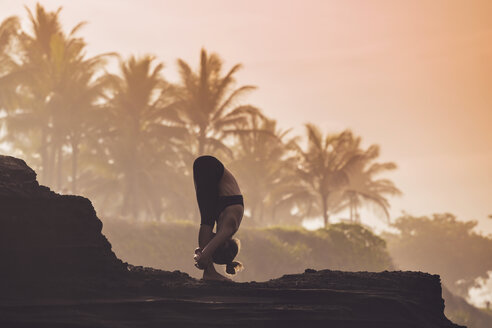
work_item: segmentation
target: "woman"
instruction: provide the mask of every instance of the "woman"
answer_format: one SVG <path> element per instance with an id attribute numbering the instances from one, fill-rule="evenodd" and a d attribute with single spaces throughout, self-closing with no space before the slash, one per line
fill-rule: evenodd
<path id="1" fill-rule="evenodd" d="M 239 241 L 231 238 L 239 228 L 244 212 L 244 203 L 239 187 L 234 177 L 219 160 L 211 156 L 201 156 L 194 161 L 193 168 L 193 174 L 197 200 L 201 217 L 201 222 L 198 239 L 199 247 L 195 251 L 195 267 L 204 270 L 203 280 L 230 280 L 216 271 L 213 263 L 225 264 L 227 273 L 234 274 L 242 267 L 241 263 L 233 261 L 239 250 Z M 217 223 L 216 233 L 212 233 L 216 221 Z"/>

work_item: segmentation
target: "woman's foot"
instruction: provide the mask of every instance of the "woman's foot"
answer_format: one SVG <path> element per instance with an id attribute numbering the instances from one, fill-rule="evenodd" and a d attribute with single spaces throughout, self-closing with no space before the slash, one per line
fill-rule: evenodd
<path id="1" fill-rule="evenodd" d="M 213 270 L 214 271 L 209 270 L 205 270 L 203 274 L 203 280 L 206 281 L 232 281 L 232 280 L 218 273 L 217 271 Z"/>

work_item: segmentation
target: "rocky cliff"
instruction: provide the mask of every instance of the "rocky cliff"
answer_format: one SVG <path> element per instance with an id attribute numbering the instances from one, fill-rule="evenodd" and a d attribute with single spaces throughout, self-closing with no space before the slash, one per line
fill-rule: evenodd
<path id="1" fill-rule="evenodd" d="M 1 261 L 0 280 L 4 282 L 8 279 L 21 280 L 31 280 L 46 277 L 52 278 L 103 274 L 125 270 L 126 266 L 115 256 L 108 241 L 101 232 L 102 224 L 89 200 L 82 197 L 56 194 L 46 187 L 38 184 L 35 173 L 23 160 L 6 156 L 0 156 L 0 257 Z"/>
<path id="2" fill-rule="evenodd" d="M 303 274 L 288 275 L 266 282 L 234 283 L 207 283 L 193 279 L 181 272 L 170 272 L 131 266 L 119 260 L 111 250 L 111 245 L 101 233 L 102 225 L 89 200 L 81 197 L 60 195 L 37 183 L 35 173 L 23 160 L 0 155 L 0 327 L 194 327 L 298 327 L 302 326 L 357 327 L 458 327 L 446 319 L 439 276 L 416 272 L 351 272 L 306 270 Z"/>

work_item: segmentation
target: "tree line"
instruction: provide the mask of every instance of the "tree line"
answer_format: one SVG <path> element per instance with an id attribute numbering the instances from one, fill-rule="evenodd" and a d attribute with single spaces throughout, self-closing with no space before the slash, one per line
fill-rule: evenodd
<path id="1" fill-rule="evenodd" d="M 279 128 L 275 119 L 269 117 L 260 109 L 246 102 L 247 94 L 256 90 L 254 85 L 238 85 L 235 78 L 242 65 L 238 64 L 226 69 L 220 56 L 202 48 L 196 68 L 181 59 L 177 59 L 180 81 L 172 84 L 162 75 L 163 63 L 151 55 L 123 59 L 116 53 L 105 53 L 90 57 L 86 55 L 86 41 L 77 34 L 85 23 L 79 23 L 67 33 L 60 24 L 60 9 L 50 12 L 38 3 L 34 10 L 26 9 L 30 24 L 29 31 L 22 30 L 18 17 L 9 17 L 0 22 L 0 116 L 3 133 L 2 142 L 9 145 L 15 154 L 25 159 L 39 173 L 39 181 L 57 191 L 86 195 L 94 201 L 99 213 L 140 220 L 192 219 L 197 216 L 191 169 L 193 161 L 198 155 L 211 154 L 221 158 L 237 177 L 246 201 L 246 214 L 255 225 L 298 223 L 305 217 L 323 217 L 325 226 L 329 224 L 330 216 L 348 208 L 351 222 L 360 222 L 359 209 L 367 204 L 372 204 L 380 210 L 380 218 L 389 220 L 389 196 L 400 195 L 400 191 L 389 179 L 381 178 L 380 174 L 397 168 L 394 162 L 378 163 L 379 147 L 373 144 L 366 149 L 361 147 L 361 138 L 349 130 L 324 133 L 314 124 L 306 123 L 304 136 L 293 136 L 291 131 Z M 113 60 L 119 60 L 118 73 L 107 72 L 107 65 Z"/>

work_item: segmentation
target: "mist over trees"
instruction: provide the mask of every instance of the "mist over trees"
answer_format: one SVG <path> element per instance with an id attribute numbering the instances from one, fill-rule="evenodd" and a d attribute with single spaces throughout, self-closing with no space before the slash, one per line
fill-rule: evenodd
<path id="1" fill-rule="evenodd" d="M 477 226 L 477 221 L 458 221 L 455 215 L 448 213 L 434 214 L 430 217 L 425 216 L 417 217 L 407 214 L 396 219 L 392 226 L 399 230 L 400 234 L 383 234 L 388 244 L 388 249 L 399 268 L 406 270 L 418 269 L 441 275 L 444 284 L 454 293 L 467 298 L 469 288 L 476 285 L 477 278 L 488 279 L 488 271 L 492 271 L 492 258 L 489 253 L 492 248 L 492 239 L 478 233 L 473 230 Z"/>
<path id="2" fill-rule="evenodd" d="M 194 270 L 190 255 L 196 242 L 197 224 L 182 221 L 199 221 L 192 178 L 192 162 L 198 155 L 209 154 L 219 157 L 238 179 L 245 201 L 245 217 L 240 237 L 246 246 L 241 256 L 249 269 L 243 279 L 268 279 L 287 272 L 295 272 L 310 267 L 349 270 L 382 270 L 395 268 L 427 271 L 440 274 L 451 291 L 465 297 L 478 277 L 486 277 L 492 266 L 490 254 L 492 239 L 473 232 L 476 222 L 460 222 L 451 214 L 436 214 L 432 218 L 404 215 L 392 225 L 399 233 L 377 236 L 361 225 L 360 209 L 366 206 L 374 208 L 381 220 L 390 224 L 389 197 L 401 195 L 401 191 L 384 174 L 398 168 L 394 162 L 379 162 L 380 146 L 361 147 L 361 138 L 352 131 L 322 131 L 315 123 L 303 122 L 304 134 L 295 136 L 291 130 L 279 127 L 276 120 L 248 101 L 248 96 L 257 87 L 238 83 L 237 72 L 243 68 L 239 63 L 227 68 L 219 54 L 202 49 L 197 55 L 197 62 L 188 63 L 181 59 L 165 65 L 178 69 L 179 81 L 173 84 L 166 79 L 163 62 L 151 54 L 123 58 L 116 52 L 87 57 L 86 41 L 79 34 L 85 22 L 77 24 L 67 31 L 60 23 L 61 8 L 50 13 L 39 4 L 33 9 L 25 8 L 29 27 L 24 31 L 18 17 L 6 17 L 0 24 L 0 145 L 10 149 L 11 154 L 25 159 L 39 175 L 38 181 L 58 192 L 80 194 L 91 199 L 119 255 L 133 263 L 168 269 Z M 299 228 L 304 218 L 323 218 L 325 230 L 309 231 Z M 342 211 L 348 211 L 350 224 L 333 224 L 332 218 Z M 114 73 L 107 70 L 116 60 L 119 65 Z"/>
<path id="3" fill-rule="evenodd" d="M 337 223 L 331 225 L 326 229 L 311 231 L 297 227 L 241 227 L 237 234 L 242 246 L 238 258 L 247 268 L 236 278 L 242 281 L 262 281 L 275 278 L 287 273 L 303 272 L 306 268 L 357 271 L 377 271 L 390 270 L 394 268 L 386 247 L 386 242 L 368 229 L 356 224 Z M 154 222 L 139 223 L 114 219 L 105 220 L 104 232 L 110 235 L 113 248 L 118 254 L 124 254 L 126 261 L 135 265 L 141 265 L 187 272 L 200 279 L 201 274 L 189 259 L 189 255 L 195 243 L 198 232 L 198 225 L 188 221 L 158 223 Z"/>
<path id="4" fill-rule="evenodd" d="M 67 33 L 60 24 L 61 8 L 53 12 L 47 11 L 39 3 L 34 10 L 26 9 L 30 27 L 27 31 L 22 30 L 17 17 L 6 18 L 0 25 L 0 98 L 1 121 L 4 132 L 2 141 L 38 171 L 40 182 L 58 191 L 85 195 L 92 199 L 100 213 L 136 220 L 157 220 L 196 219 L 197 215 L 190 167 L 195 157 L 204 154 L 216 155 L 231 168 L 241 183 L 246 201 L 247 224 L 259 226 L 274 224 L 300 224 L 305 217 L 323 217 L 326 227 L 329 223 L 329 216 L 350 208 L 351 221 L 359 223 L 358 209 L 366 203 L 375 203 L 382 211 L 381 219 L 387 219 L 390 205 L 386 197 L 401 193 L 390 181 L 374 177 L 379 173 L 397 168 L 394 163 L 376 163 L 379 147 L 374 145 L 365 150 L 360 147 L 361 138 L 348 131 L 323 134 L 313 123 L 307 123 L 305 136 L 293 136 L 291 131 L 279 128 L 274 118 L 267 117 L 262 110 L 247 102 L 247 94 L 256 90 L 254 85 L 237 86 L 236 73 L 243 67 L 240 63 L 226 69 L 220 56 L 202 49 L 196 66 L 178 58 L 177 63 L 180 79 L 177 83 L 168 83 L 163 74 L 164 64 L 152 55 L 124 58 L 115 53 L 102 54 L 91 57 L 86 56 L 86 42 L 78 34 L 84 23 L 77 24 Z M 107 71 L 108 62 L 119 60 L 119 69 L 115 74 Z"/>

